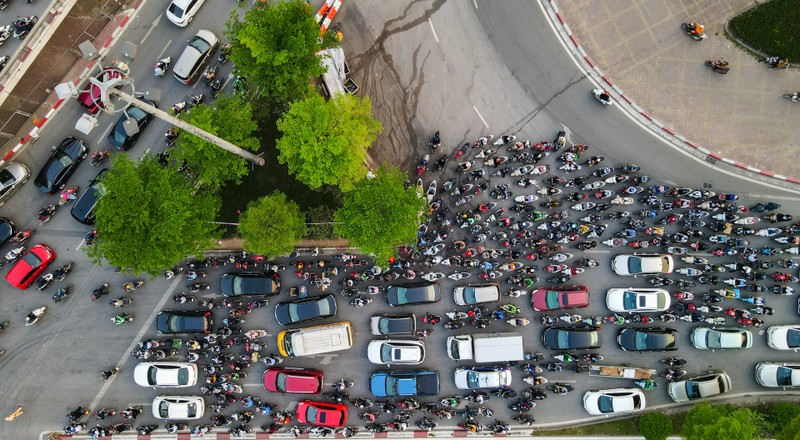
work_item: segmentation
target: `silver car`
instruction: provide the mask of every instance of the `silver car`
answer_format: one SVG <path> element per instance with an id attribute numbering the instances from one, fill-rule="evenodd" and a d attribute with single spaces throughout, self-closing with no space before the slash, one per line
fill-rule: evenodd
<path id="1" fill-rule="evenodd" d="M 0 205 L 1 207 L 21 185 L 28 181 L 30 174 L 29 169 L 24 165 L 18 162 L 9 162 L 0 172 Z"/>
<path id="2" fill-rule="evenodd" d="M 669 383 L 668 394 L 673 400 L 678 403 L 705 398 L 731 391 L 731 380 L 729 375 L 724 372 L 711 372 L 705 374 L 678 381 Z"/>
<path id="3" fill-rule="evenodd" d="M 219 41 L 217 36 L 212 31 L 200 29 L 196 34 L 187 44 L 184 50 L 176 62 L 173 71 L 174 77 L 179 81 L 185 84 L 190 84 L 194 82 L 199 72 L 209 59 L 216 49 Z"/>

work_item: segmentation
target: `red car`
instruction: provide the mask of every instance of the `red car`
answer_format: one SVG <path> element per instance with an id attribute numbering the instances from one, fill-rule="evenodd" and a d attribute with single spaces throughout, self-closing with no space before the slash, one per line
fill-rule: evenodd
<path id="1" fill-rule="evenodd" d="M 296 411 L 297 420 L 301 423 L 311 424 L 333 428 L 341 427 L 345 425 L 347 420 L 348 410 L 345 404 L 303 400 L 298 403 Z"/>
<path id="2" fill-rule="evenodd" d="M 263 376 L 263 384 L 266 390 L 272 392 L 288 393 L 311 394 L 317 394 L 322 391 L 324 378 L 323 372 L 318 370 L 289 367 L 274 367 L 266 370 Z"/>
<path id="3" fill-rule="evenodd" d="M 79 95 L 77 99 L 78 103 L 83 107 L 91 114 L 95 114 L 100 110 L 100 106 L 104 106 L 101 97 L 101 91 L 100 87 L 90 82 L 89 82 L 84 90 Z M 123 75 L 121 71 L 114 67 L 105 67 L 96 77 L 99 81 L 103 82 L 120 77 Z"/>
<path id="4" fill-rule="evenodd" d="M 33 247 L 28 251 L 24 253 L 21 259 L 17 261 L 8 273 L 5 278 L 11 285 L 20 289 L 24 289 L 28 288 L 56 257 L 56 255 L 46 244 L 40 244 Z"/>
<path id="5" fill-rule="evenodd" d="M 547 288 L 536 289 L 532 293 L 532 305 L 535 311 L 547 311 L 574 308 L 588 307 L 589 303 L 589 294 L 586 286 L 574 285 L 576 286 L 554 286 Z"/>

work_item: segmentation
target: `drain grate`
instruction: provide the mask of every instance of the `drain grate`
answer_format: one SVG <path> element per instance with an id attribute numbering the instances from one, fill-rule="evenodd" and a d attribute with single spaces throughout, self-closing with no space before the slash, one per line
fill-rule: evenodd
<path id="1" fill-rule="evenodd" d="M 703 182 L 703 189 L 712 189 L 714 188 L 714 184 L 710 182 Z"/>

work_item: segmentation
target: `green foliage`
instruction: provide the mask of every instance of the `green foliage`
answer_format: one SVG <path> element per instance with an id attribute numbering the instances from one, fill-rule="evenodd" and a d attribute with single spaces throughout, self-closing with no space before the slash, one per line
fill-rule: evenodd
<path id="1" fill-rule="evenodd" d="M 775 436 L 775 440 L 800 440 L 800 415 L 799 415 L 782 427 L 775 426 L 776 430 L 772 431 Z"/>
<path id="2" fill-rule="evenodd" d="M 756 440 L 761 438 L 762 416 L 748 408 L 736 408 L 726 405 L 713 406 L 705 401 L 694 406 L 689 412 L 681 433 L 686 440 Z"/>
<path id="3" fill-rule="evenodd" d="M 800 62 L 800 0 L 772 0 L 730 20 L 730 28 L 734 35 L 750 46 L 769 55 L 787 57 L 790 61 L 795 63 Z"/>
<path id="4" fill-rule="evenodd" d="M 374 120 L 371 114 L 371 100 L 367 97 L 360 99 L 348 94 L 340 94 L 326 102 L 321 96 L 314 94 L 302 100 L 292 103 L 289 110 L 278 122 L 278 129 L 284 134 L 276 145 L 280 152 L 279 159 L 298 179 L 314 189 L 326 184 L 337 185 L 344 191 L 352 190 L 354 184 L 366 177 L 367 169 L 364 163 L 365 153 L 383 129 L 380 121 Z"/>
<path id="5" fill-rule="evenodd" d="M 800 405 L 795 403 L 787 402 L 781 402 L 768 407 L 766 419 L 766 425 L 773 434 L 781 433 L 784 427 L 786 426 L 800 415 Z"/>
<path id="6" fill-rule="evenodd" d="M 188 123 L 228 141 L 246 150 L 257 151 L 261 148 L 259 141 L 254 135 L 259 126 L 253 119 L 251 104 L 237 95 L 222 95 L 212 106 L 202 105 L 194 108 L 182 117 Z M 250 166 L 246 159 L 223 149 L 203 139 L 184 132 L 176 139 L 176 148 L 170 152 L 170 158 L 180 165 L 185 160 L 195 174 L 198 181 L 203 185 L 217 189 L 227 181 L 239 182 L 241 177 L 247 174 Z"/>
<path id="7" fill-rule="evenodd" d="M 287 199 L 285 194 L 276 191 L 249 204 L 246 210 L 241 216 L 238 229 L 243 241 L 243 246 L 245 250 L 272 258 L 290 253 L 295 245 L 303 236 L 306 232 L 305 218 L 301 213 L 296 203 Z"/>
<path id="8" fill-rule="evenodd" d="M 326 206 L 323 205 L 310 208 L 306 213 L 306 218 L 309 223 L 326 223 L 333 222 L 335 214 L 335 208 L 331 206 Z M 332 224 L 324 224 L 322 225 L 308 225 L 308 229 L 306 237 L 313 240 L 323 240 L 335 238 L 334 229 Z"/>
<path id="9" fill-rule="evenodd" d="M 96 243 L 87 250 L 89 255 L 97 265 L 104 259 L 113 265 L 132 269 L 136 274 L 145 272 L 154 276 L 164 269 L 172 266 L 190 255 L 199 256 L 211 243 L 211 237 L 217 227 L 213 222 L 220 204 L 217 194 L 212 191 L 197 191 L 194 184 L 172 169 L 162 167 L 148 155 L 137 162 L 130 160 L 126 154 L 114 155 L 112 166 L 102 179 L 104 196 L 99 199 L 96 209 L 96 227 L 99 237 Z"/>
<path id="10" fill-rule="evenodd" d="M 638 428 L 641 435 L 645 437 L 646 440 L 665 440 L 672 433 L 673 427 L 672 420 L 665 414 L 658 412 L 653 412 L 642 415 L 638 420 Z"/>
<path id="11" fill-rule="evenodd" d="M 257 86 L 262 96 L 268 100 L 277 111 L 283 110 L 286 104 L 307 95 L 311 90 L 310 79 L 323 73 L 324 69 L 315 54 L 324 47 L 319 39 L 320 27 L 313 18 L 314 11 L 302 0 L 289 0 L 276 2 L 259 2 L 245 12 L 244 20 L 239 20 L 238 11 L 233 11 L 227 24 L 227 34 L 233 43 L 230 58 L 247 80 Z"/>
<path id="12" fill-rule="evenodd" d="M 335 220 L 342 223 L 334 226 L 335 232 L 350 241 L 352 245 L 358 247 L 364 252 L 373 256 L 379 265 L 384 265 L 400 245 L 415 243 L 417 231 L 426 203 L 414 187 L 406 191 L 403 186 L 406 178 L 397 168 L 388 169 L 382 166 L 376 173 L 375 178 L 367 178 L 356 184 L 354 190 L 345 194 L 344 205 L 336 212 Z"/>

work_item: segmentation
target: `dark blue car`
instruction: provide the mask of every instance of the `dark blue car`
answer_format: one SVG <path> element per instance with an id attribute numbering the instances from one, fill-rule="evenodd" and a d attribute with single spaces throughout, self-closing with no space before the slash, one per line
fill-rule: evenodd
<path id="1" fill-rule="evenodd" d="M 378 398 L 405 396 L 436 396 L 439 392 L 439 375 L 438 371 L 432 370 L 417 370 L 415 371 L 378 371 L 373 374 L 370 379 L 370 390 L 373 395 Z"/>

